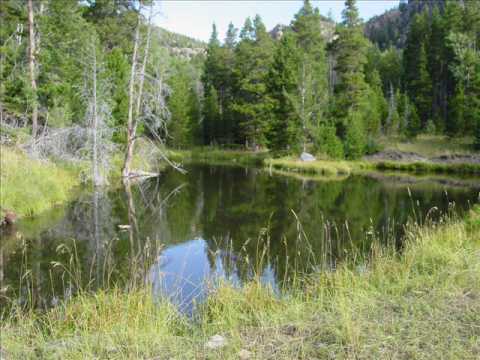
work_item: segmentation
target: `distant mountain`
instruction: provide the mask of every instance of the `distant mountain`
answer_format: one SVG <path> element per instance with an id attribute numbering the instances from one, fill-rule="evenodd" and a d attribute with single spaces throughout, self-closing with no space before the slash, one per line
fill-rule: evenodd
<path id="1" fill-rule="evenodd" d="M 400 48 L 404 46 L 410 22 L 414 15 L 421 12 L 426 9 L 431 12 L 436 5 L 442 10 L 447 0 L 403 0 L 398 7 L 388 10 L 384 14 L 373 17 L 365 24 L 365 33 L 368 38 L 382 49 L 386 49 L 390 46 L 394 46 Z"/>
<path id="2" fill-rule="evenodd" d="M 197 55 L 205 53 L 207 46 L 205 42 L 180 34 L 172 32 L 163 28 L 155 27 L 154 30 L 154 36 L 159 45 L 168 49 L 169 53 L 174 56 L 177 56 L 182 58 L 191 59 Z"/>
<path id="3" fill-rule="evenodd" d="M 335 33 L 335 29 L 336 25 L 334 21 L 322 16 L 320 21 L 321 25 L 321 31 L 323 36 L 328 43 L 333 39 Z M 282 37 L 283 33 L 290 27 L 287 25 L 281 24 L 277 24 L 269 33 L 273 39 L 278 40 Z"/>

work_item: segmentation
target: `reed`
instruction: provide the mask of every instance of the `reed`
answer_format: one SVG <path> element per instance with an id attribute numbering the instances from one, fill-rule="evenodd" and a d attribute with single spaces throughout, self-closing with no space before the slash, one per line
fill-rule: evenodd
<path id="1" fill-rule="evenodd" d="M 412 222 L 406 229 L 405 241 L 401 252 L 373 241 L 366 256 L 359 257 L 360 252 L 352 250 L 348 258 L 320 271 L 299 275 L 293 285 L 277 291 L 264 285 L 256 275 L 245 286 L 237 287 L 227 282 L 217 286 L 192 320 L 179 313 L 176 308 L 164 300 L 153 298 L 147 286 L 115 287 L 98 291 L 81 291 L 48 311 L 39 312 L 32 308 L 21 308 L 16 304 L 2 319 L 2 350 L 7 358 L 173 358 L 238 358 L 240 350 L 249 350 L 254 358 L 290 359 L 295 358 L 453 358 L 472 359 L 477 357 L 480 349 L 480 257 L 480 208 L 476 206 L 464 220 L 450 214 L 438 222 L 431 222 L 427 216 L 421 224 Z M 215 334 L 221 334 L 228 340 L 224 347 L 214 350 L 205 347 L 206 339 Z M 299 221 L 297 243 L 306 257 L 310 252 Z M 268 254 L 268 250 L 259 245 L 257 254 Z M 258 257 L 258 265 L 268 259 L 266 255 Z M 263 245 L 268 246 L 268 235 L 265 231 Z M 312 264 L 318 263 L 318 258 L 312 257 Z"/>

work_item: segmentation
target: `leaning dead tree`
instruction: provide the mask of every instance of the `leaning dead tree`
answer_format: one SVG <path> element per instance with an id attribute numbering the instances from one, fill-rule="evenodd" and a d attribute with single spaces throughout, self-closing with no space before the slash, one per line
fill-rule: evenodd
<path id="1" fill-rule="evenodd" d="M 147 34 L 142 64 L 139 74 L 136 73 L 140 39 L 140 35 L 141 17 L 139 12 L 138 16 L 138 20 L 135 32 L 134 44 L 134 48 L 133 52 L 129 88 L 129 102 L 127 128 L 127 147 L 123 171 L 123 178 L 129 178 L 131 171 L 131 166 L 136 138 L 138 122 L 141 110 L 143 90 L 146 68 L 149 55 L 151 34 L 153 11 L 153 2 L 150 6 L 150 12 L 148 21 Z M 136 95 L 135 93 L 135 84 L 138 77 L 138 87 Z"/>
<path id="2" fill-rule="evenodd" d="M 37 95 L 36 72 L 36 45 L 34 24 L 34 15 L 33 2 L 32 0 L 28 0 L 27 4 L 28 12 L 29 37 L 28 56 L 30 83 L 33 97 L 32 102 L 32 135 L 34 138 L 37 134 L 38 122 L 38 108 Z"/>
<path id="3" fill-rule="evenodd" d="M 153 66 L 154 74 L 148 74 L 147 69 L 149 61 L 152 31 L 153 14 L 153 1 L 150 8 L 142 58 L 140 60 L 140 54 L 141 34 L 140 29 L 142 24 L 140 12 L 139 11 L 137 25 L 135 30 L 131 69 L 128 93 L 129 95 L 129 100 L 127 124 L 127 146 L 122 174 L 124 179 L 142 176 L 147 176 L 150 174 L 142 171 L 132 171 L 132 164 L 135 146 L 138 137 L 137 132 L 138 125 L 141 121 L 148 130 L 151 135 L 158 144 L 163 145 L 164 142 L 157 129 L 166 129 L 166 123 L 170 115 L 165 100 L 169 93 L 169 89 L 164 80 L 163 75 L 156 66 Z M 178 170 L 182 171 L 181 167 L 168 159 L 164 152 L 160 150 L 158 156 Z"/>

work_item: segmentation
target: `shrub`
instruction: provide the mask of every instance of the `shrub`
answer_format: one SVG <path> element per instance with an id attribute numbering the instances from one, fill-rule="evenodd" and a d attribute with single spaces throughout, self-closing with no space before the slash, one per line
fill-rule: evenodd
<path id="1" fill-rule="evenodd" d="M 361 116 L 357 113 L 352 113 L 350 116 L 349 123 L 346 130 L 345 149 L 345 153 L 348 159 L 357 159 L 361 157 L 365 152 L 366 146 L 366 137 L 362 125 L 362 120 Z"/>
<path id="2" fill-rule="evenodd" d="M 336 130 L 334 126 L 327 125 L 323 125 L 318 128 L 315 140 L 315 150 L 322 153 L 326 154 L 331 157 L 336 159 L 340 159 L 344 157 L 343 145 L 341 141 L 336 134 Z"/>

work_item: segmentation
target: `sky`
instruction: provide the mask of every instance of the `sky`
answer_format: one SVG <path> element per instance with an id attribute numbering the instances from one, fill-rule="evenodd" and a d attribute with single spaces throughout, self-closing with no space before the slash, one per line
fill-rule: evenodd
<path id="1" fill-rule="evenodd" d="M 288 25 L 297 11 L 301 8 L 303 0 L 265 0 L 261 1 L 245 0 L 218 0 L 214 1 L 208 0 L 154 0 L 157 2 L 155 12 L 161 12 L 154 17 L 156 25 L 177 33 L 183 34 L 193 38 L 208 41 L 212 28 L 212 22 L 216 23 L 220 39 L 224 38 L 229 22 L 233 22 L 237 28 L 241 28 L 245 20 L 249 16 L 253 18 L 256 14 L 260 15 L 269 30 L 279 23 Z M 398 5 L 399 0 L 358 0 L 358 6 L 361 17 L 366 20 Z M 344 7 L 344 0 L 313 0 L 312 4 L 319 9 L 321 14 L 326 16 L 330 13 L 337 22 L 341 19 L 341 13 Z"/>

